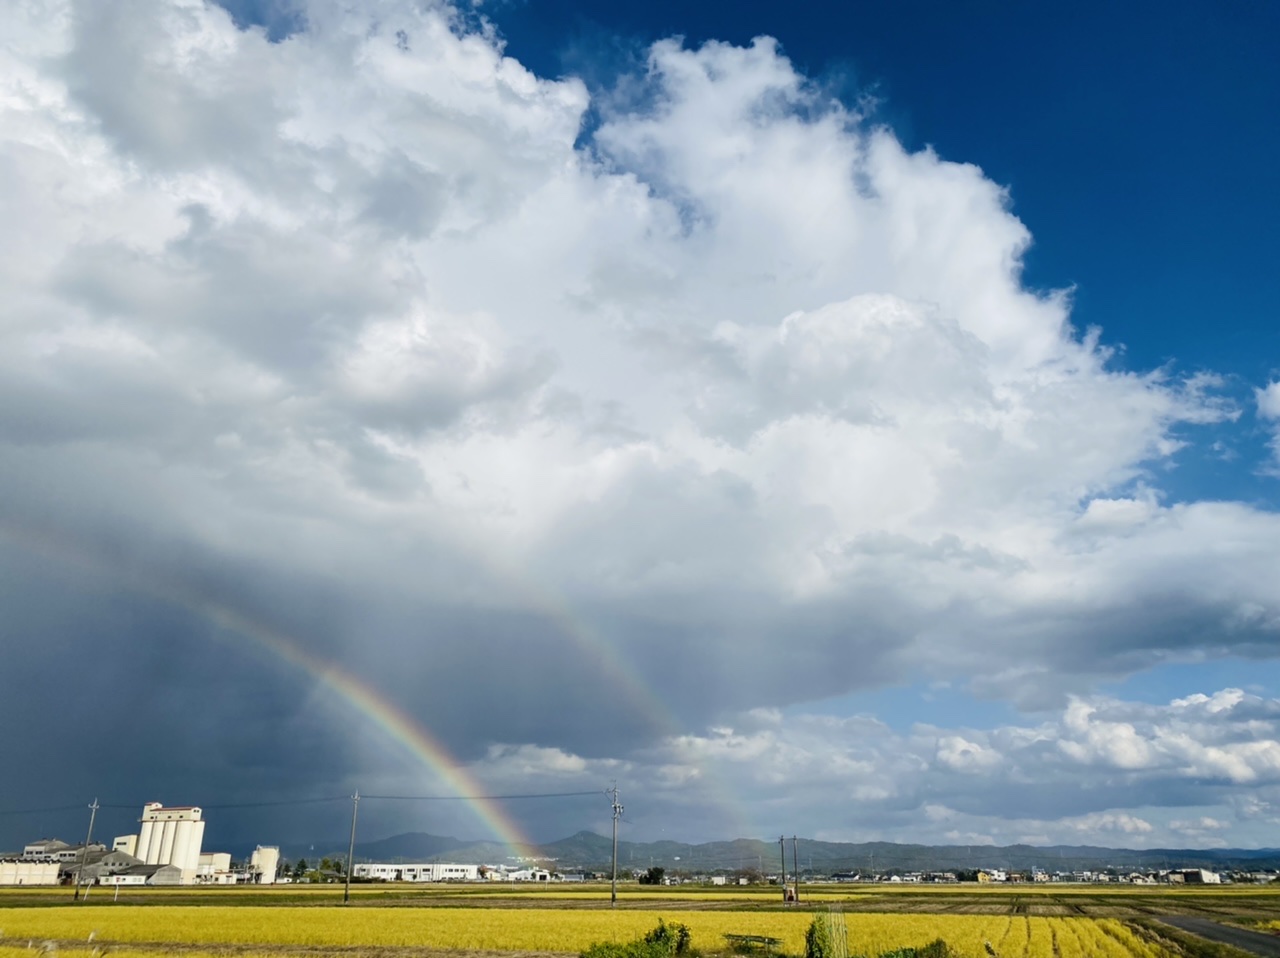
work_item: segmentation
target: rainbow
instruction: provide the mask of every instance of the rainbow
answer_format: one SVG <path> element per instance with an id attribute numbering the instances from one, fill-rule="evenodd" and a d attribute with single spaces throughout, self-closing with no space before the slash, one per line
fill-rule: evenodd
<path id="1" fill-rule="evenodd" d="M 456 793 L 480 822 L 502 842 L 511 847 L 535 846 L 498 800 L 485 797 L 485 788 L 447 749 L 417 721 L 389 701 L 371 684 L 348 670 L 308 652 L 296 638 L 279 629 L 248 616 L 225 603 L 175 584 L 142 577 L 102 558 L 82 544 L 48 530 L 0 521 L 0 535 L 53 557 L 129 583 L 129 587 L 192 612 L 302 672 L 329 689 Z M 639 671 L 626 662 L 619 651 L 576 613 L 555 592 L 514 567 L 471 549 L 469 556 L 507 584 L 511 594 L 548 619 L 595 664 L 600 675 L 618 689 L 659 735 L 673 737 L 682 733 L 665 703 L 638 678 Z M 702 779 L 707 798 L 720 808 L 727 821 L 743 835 L 750 831 L 738 803 L 727 799 L 730 791 L 704 770 Z"/>
<path id="2" fill-rule="evenodd" d="M 364 716 L 441 780 L 466 803 L 479 820 L 505 844 L 514 848 L 527 847 L 535 845 L 497 800 L 485 797 L 485 787 L 460 764 L 440 742 L 411 717 L 379 695 L 376 689 L 359 677 L 305 651 L 296 640 L 282 632 L 250 619 L 223 604 L 190 597 L 181 603 L 187 609 L 202 614 L 221 628 L 252 640 L 261 648 L 299 669 L 333 691 L 351 707 Z M 177 598 L 171 593 L 164 597 L 172 600 Z"/>
<path id="3" fill-rule="evenodd" d="M 350 707 L 370 721 L 458 796 L 486 828 L 512 849 L 535 845 L 496 799 L 485 797 L 485 788 L 434 736 L 408 715 L 381 696 L 375 688 L 357 676 L 306 651 L 296 639 L 282 631 L 255 620 L 229 606 L 173 584 L 164 585 L 129 574 L 68 539 L 49 532 L 0 522 L 0 534 L 46 555 L 128 583 L 129 587 L 195 613 L 231 634 L 237 635 L 304 673 L 331 690 Z"/>

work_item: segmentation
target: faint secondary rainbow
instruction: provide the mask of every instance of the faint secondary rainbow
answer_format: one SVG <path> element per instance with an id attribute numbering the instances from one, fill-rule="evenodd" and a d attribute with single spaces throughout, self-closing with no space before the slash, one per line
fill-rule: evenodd
<path id="1" fill-rule="evenodd" d="M 599 664 L 604 675 L 648 721 L 655 732 L 670 740 L 680 737 L 685 732 L 676 721 L 670 706 L 663 702 L 653 687 L 640 679 L 638 669 L 627 662 L 620 650 L 585 619 L 554 589 L 537 581 L 527 569 L 469 548 L 468 555 L 501 580 L 511 591 L 548 620 L 583 653 L 590 656 Z M 731 837 L 750 835 L 753 827 L 735 794 L 709 767 L 698 768 L 699 779 L 705 790 L 705 797 L 717 807 L 734 830 Z"/>
<path id="2" fill-rule="evenodd" d="M 355 675 L 304 650 L 298 641 L 284 632 L 260 622 L 222 603 L 181 587 L 144 580 L 112 565 L 70 540 L 49 531 L 0 523 L 0 533 L 63 561 L 68 561 L 112 578 L 126 580 L 132 588 L 195 613 L 228 632 L 238 635 L 330 688 L 355 711 L 364 716 L 448 786 L 490 831 L 508 846 L 535 846 L 497 800 L 483 796 L 486 788 L 450 754 L 448 750 L 414 719 L 382 697 L 374 687 Z"/>

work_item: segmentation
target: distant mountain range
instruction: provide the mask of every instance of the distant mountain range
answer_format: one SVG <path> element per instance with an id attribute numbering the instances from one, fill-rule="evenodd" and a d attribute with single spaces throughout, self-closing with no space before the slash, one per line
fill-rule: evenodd
<path id="1" fill-rule="evenodd" d="M 1188 867 L 1256 869 L 1280 868 L 1280 849 L 1121 849 L 1092 846 L 970 845 L 931 846 L 882 842 L 858 843 L 821 842 L 800 838 L 797 844 L 801 872 L 820 876 L 843 872 L 874 873 L 991 868 L 1022 870 L 1038 867 L 1050 871 L 1095 870 L 1109 866 L 1137 869 Z M 496 864 L 511 863 L 518 858 L 540 858 L 562 870 L 601 870 L 610 866 L 612 839 L 585 830 L 562 840 L 526 848 L 514 848 L 491 842 L 473 842 L 421 833 L 408 833 L 356 845 L 356 861 L 442 861 Z M 619 869 L 662 867 L 670 871 L 704 872 L 752 870 L 773 874 L 782 866 L 778 841 L 740 840 L 691 844 L 666 841 L 646 843 L 619 841 Z M 305 857 L 313 861 L 322 856 L 346 858 L 346 842 L 327 841 L 286 847 L 281 850 L 290 861 Z M 792 840 L 785 841 L 788 872 L 793 858 Z"/>

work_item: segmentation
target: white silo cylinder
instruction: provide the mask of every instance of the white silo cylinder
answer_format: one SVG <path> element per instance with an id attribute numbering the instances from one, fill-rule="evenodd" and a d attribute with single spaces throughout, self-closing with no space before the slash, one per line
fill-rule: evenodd
<path id="1" fill-rule="evenodd" d="M 190 821 L 180 820 L 174 822 L 174 836 L 169 859 L 169 863 L 183 869 L 189 868 L 187 863 L 189 858 L 188 852 L 190 841 Z"/>
<path id="2" fill-rule="evenodd" d="M 194 871 L 198 866 L 202 848 L 203 838 L 206 823 L 202 820 L 196 820 L 189 823 L 190 828 L 188 841 L 187 860 L 183 867 Z"/>
<path id="3" fill-rule="evenodd" d="M 152 857 L 153 822 L 143 818 L 140 829 L 135 856 L 144 863 L 149 864 L 155 863 Z"/>
<path id="4" fill-rule="evenodd" d="M 161 833 L 160 847 L 157 862 L 161 864 L 172 864 L 173 845 L 176 829 L 176 823 L 170 819 L 163 822 Z"/>

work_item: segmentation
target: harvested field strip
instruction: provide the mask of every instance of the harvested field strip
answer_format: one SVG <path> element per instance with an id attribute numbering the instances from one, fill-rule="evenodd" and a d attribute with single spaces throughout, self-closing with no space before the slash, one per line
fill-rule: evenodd
<path id="1" fill-rule="evenodd" d="M 336 953 L 343 948 L 513 952 L 578 952 L 594 941 L 633 939 L 653 927 L 658 914 L 634 911 L 425 909 L 245 907 L 134 907 L 89 905 L 26 909 L 0 909 L 0 923 L 6 947 L 32 940 L 86 941 L 92 932 L 98 942 L 111 943 L 111 955 L 122 958 L 128 945 L 181 945 L 187 958 L 197 958 L 193 947 L 216 952 L 219 946 L 314 948 Z M 1140 940 L 1118 921 L 1089 919 L 959 915 L 847 915 L 850 951 L 874 954 L 943 937 L 965 958 L 987 958 L 987 942 L 998 943 L 999 958 L 1084 958 L 1088 956 L 1164 958 L 1165 953 Z M 804 933 L 813 913 L 672 911 L 663 913 L 665 919 L 689 924 L 696 946 L 712 951 L 722 949 L 724 933 L 781 937 L 787 954 L 802 954 Z"/>

